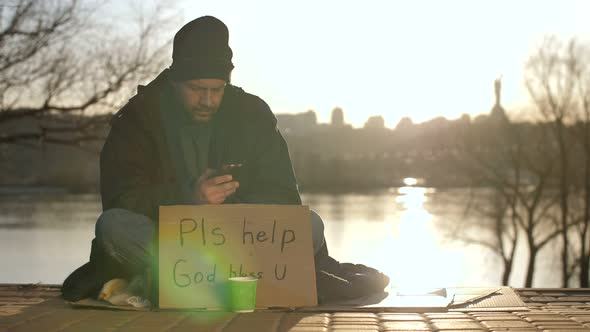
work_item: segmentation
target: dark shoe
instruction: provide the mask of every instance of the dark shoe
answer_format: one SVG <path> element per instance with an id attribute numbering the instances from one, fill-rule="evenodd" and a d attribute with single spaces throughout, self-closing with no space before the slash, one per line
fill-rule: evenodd
<path id="1" fill-rule="evenodd" d="M 91 297 L 96 297 L 105 281 L 100 278 L 100 275 L 97 270 L 95 264 L 88 262 L 77 269 L 69 275 L 63 283 L 62 288 L 62 295 L 65 300 L 74 302 Z"/>
<path id="2" fill-rule="evenodd" d="M 322 270 L 316 270 L 316 278 L 318 302 L 321 304 L 323 303 L 337 301 L 355 297 L 350 295 L 352 295 L 353 291 L 352 283 L 349 281 L 334 275 Z"/>
<path id="3" fill-rule="evenodd" d="M 96 238 L 92 240 L 90 257 L 89 262 L 78 268 L 67 277 L 62 286 L 62 294 L 63 298 L 69 301 L 75 302 L 89 297 L 96 298 L 104 284 L 111 279 L 120 278 L 130 280 L 135 273 L 122 264 L 118 263 L 106 254 L 100 247 Z"/>
<path id="4" fill-rule="evenodd" d="M 389 282 L 389 277 L 375 269 L 360 264 L 340 263 L 328 255 L 321 257 L 316 257 L 316 278 L 319 303 L 331 302 L 358 298 L 382 292 Z"/>

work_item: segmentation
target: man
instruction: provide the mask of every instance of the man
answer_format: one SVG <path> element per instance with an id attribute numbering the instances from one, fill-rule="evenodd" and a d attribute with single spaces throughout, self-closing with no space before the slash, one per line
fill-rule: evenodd
<path id="1" fill-rule="evenodd" d="M 73 301 L 96 295 L 103 284 L 113 278 L 130 278 L 150 268 L 155 254 L 153 246 L 157 227 L 159 205 L 228 204 L 235 203 L 300 205 L 301 201 L 286 143 L 276 126 L 276 119 L 268 106 L 263 100 L 229 84 L 232 68 L 232 51 L 228 44 L 228 30 L 222 21 L 210 16 L 205 16 L 188 23 L 175 36 L 173 44 L 173 64 L 148 85 L 138 89 L 138 93 L 111 120 L 111 130 L 101 153 L 101 191 L 103 212 L 96 224 L 96 236 L 92 244 L 90 262 L 82 266 L 67 278 L 62 289 L 64 298 Z M 340 264 L 329 256 L 323 235 L 323 221 L 312 211 L 312 230 L 318 285 L 319 301 L 356 297 L 382 291 L 389 281 L 385 275 L 362 265 Z M 235 176 L 218 172 L 223 165 L 242 164 Z"/>

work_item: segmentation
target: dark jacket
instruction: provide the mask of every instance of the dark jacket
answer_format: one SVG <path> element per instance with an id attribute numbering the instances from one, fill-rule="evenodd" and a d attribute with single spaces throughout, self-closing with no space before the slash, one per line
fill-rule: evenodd
<path id="1" fill-rule="evenodd" d="M 171 94 L 171 84 L 168 78 L 168 71 L 164 72 L 148 85 L 139 88 L 138 93 L 112 119 L 110 132 L 101 153 L 100 163 L 101 175 L 101 191 L 103 210 L 114 208 L 123 208 L 145 215 L 157 222 L 159 205 L 196 204 L 192 199 L 191 180 L 178 173 L 174 166 L 171 151 L 178 144 L 170 134 L 176 123 L 170 120 L 170 110 L 162 107 L 162 100 Z M 276 126 L 277 120 L 267 104 L 258 97 L 247 93 L 235 86 L 227 85 L 221 105 L 211 121 L 212 130 L 208 162 L 210 168 L 219 169 L 221 165 L 239 162 L 244 164 L 239 177 L 240 186 L 236 193 L 228 198 L 227 203 L 274 204 L 301 204 L 300 198 L 286 143 Z"/>
<path id="2" fill-rule="evenodd" d="M 170 105 L 172 91 L 167 69 L 151 83 L 138 89 L 138 93 L 112 118 L 110 131 L 101 153 L 100 163 L 101 175 L 101 191 L 103 210 L 121 208 L 145 215 L 157 223 L 159 205 L 169 205 L 194 204 L 191 179 L 178 172 L 177 161 L 173 160 L 173 150 L 177 148 L 174 132 L 179 122 L 174 120 L 174 105 Z M 219 109 L 211 121 L 211 135 L 208 158 L 209 168 L 218 169 L 221 165 L 239 162 L 243 163 L 239 178 L 240 185 L 236 193 L 227 198 L 225 203 L 278 204 L 301 204 L 300 198 L 286 143 L 276 126 L 276 118 L 263 100 L 234 86 L 228 85 Z M 70 301 L 77 301 L 97 293 L 104 282 L 116 277 L 128 278 L 138 272 L 129 267 L 120 265 L 108 257 L 94 238 L 91 248 L 90 262 L 77 269 L 65 280 L 62 289 L 63 297 Z M 157 291 L 153 282 L 151 299 L 157 302 Z M 157 280 L 157 265 L 153 271 L 153 280 Z"/>

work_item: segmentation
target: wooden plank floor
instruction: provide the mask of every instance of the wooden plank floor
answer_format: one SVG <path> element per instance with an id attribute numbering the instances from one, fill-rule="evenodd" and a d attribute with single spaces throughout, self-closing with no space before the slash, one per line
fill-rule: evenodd
<path id="1" fill-rule="evenodd" d="M 590 289 L 516 289 L 531 311 L 517 311 L 487 312 L 481 311 L 422 313 L 368 312 L 300 313 L 288 312 L 270 312 L 264 311 L 247 314 L 161 311 L 140 312 L 93 309 L 75 309 L 60 299 L 59 285 L 0 285 L 0 331 L 149 331 L 254 331 L 258 332 L 295 331 L 461 331 L 590 331 Z"/>

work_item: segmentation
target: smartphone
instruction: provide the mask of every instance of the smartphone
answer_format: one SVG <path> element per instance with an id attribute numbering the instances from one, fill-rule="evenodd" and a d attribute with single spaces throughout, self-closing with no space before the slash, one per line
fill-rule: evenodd
<path id="1" fill-rule="evenodd" d="M 242 163 L 238 163 L 236 164 L 228 164 L 222 165 L 219 171 L 219 175 L 231 174 L 234 178 L 236 176 L 238 171 L 243 165 Z"/>
<path id="2" fill-rule="evenodd" d="M 243 167 L 243 163 L 237 163 L 235 164 L 226 164 L 222 165 L 220 169 L 216 170 L 211 176 L 210 178 L 228 174 L 232 175 L 233 180 L 236 180 L 237 175 L 238 177 L 238 172 L 241 167 Z"/>

